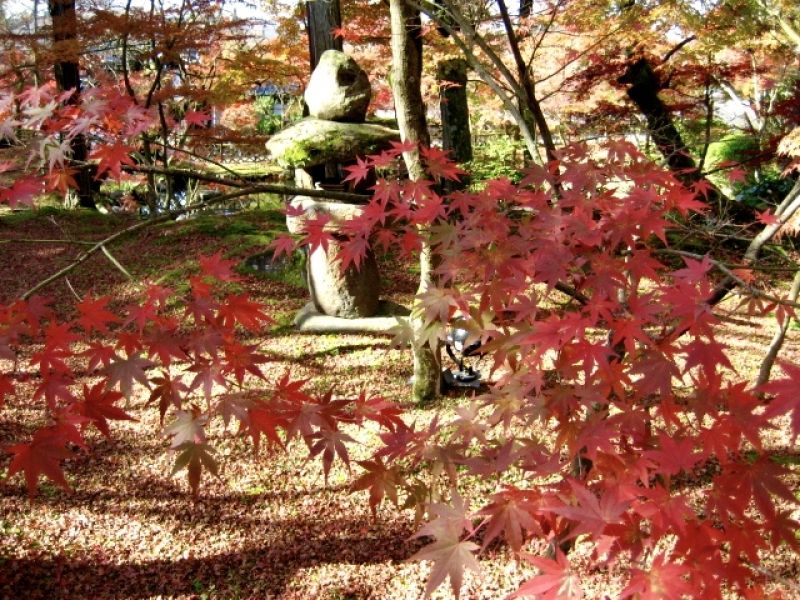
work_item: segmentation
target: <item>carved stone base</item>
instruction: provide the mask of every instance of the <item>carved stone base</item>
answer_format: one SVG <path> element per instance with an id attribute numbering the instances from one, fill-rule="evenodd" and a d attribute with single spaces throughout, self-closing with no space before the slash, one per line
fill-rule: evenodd
<path id="1" fill-rule="evenodd" d="M 308 303 L 299 311 L 294 320 L 295 327 L 300 331 L 314 333 L 387 333 L 405 321 L 409 312 L 407 308 L 391 302 L 381 301 L 379 309 L 380 315 L 366 318 L 343 318 L 330 316 L 320 313 L 312 303 Z"/>

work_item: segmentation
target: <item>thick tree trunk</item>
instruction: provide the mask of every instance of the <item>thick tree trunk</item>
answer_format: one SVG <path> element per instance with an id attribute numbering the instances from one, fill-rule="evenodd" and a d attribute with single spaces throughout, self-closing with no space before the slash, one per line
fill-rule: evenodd
<path id="1" fill-rule="evenodd" d="M 342 38 L 334 36 L 333 30 L 342 26 L 339 0 L 314 0 L 305 2 L 306 10 L 306 23 L 309 42 L 309 52 L 312 71 L 316 67 L 323 52 L 330 49 L 343 50 Z"/>
<path id="2" fill-rule="evenodd" d="M 686 186 L 692 186 L 702 181 L 707 191 L 702 199 L 706 201 L 715 213 L 736 212 L 737 206 L 715 186 L 702 175 L 673 121 L 672 116 L 663 101 L 659 98 L 658 93 L 661 88 L 660 82 L 648 60 L 643 57 L 629 65 L 625 73 L 620 77 L 619 82 L 629 85 L 627 92 L 629 97 L 646 119 L 648 133 L 667 162 L 668 167 Z"/>
<path id="3" fill-rule="evenodd" d="M 77 105 L 81 88 L 78 59 L 77 20 L 74 0 L 49 0 L 48 6 L 53 25 L 54 55 L 60 58 L 54 65 L 55 78 L 59 91 L 75 90 L 68 102 Z M 92 174 L 89 168 L 82 165 L 76 174 L 78 202 L 81 207 L 95 208 L 92 185 Z M 72 160 L 78 163 L 85 163 L 88 157 L 88 147 L 85 137 L 81 134 L 74 137 L 71 142 Z"/>
<path id="4" fill-rule="evenodd" d="M 312 73 L 317 66 L 323 53 L 327 50 L 343 50 L 343 38 L 334 36 L 334 30 L 342 26 L 339 0 L 313 0 L 305 2 L 306 10 L 306 23 L 309 45 L 309 54 Z M 323 171 L 325 179 L 339 179 L 340 170 L 339 163 L 332 162 L 325 165 Z M 308 116 L 308 108 L 304 103 L 304 116 Z"/>
<path id="5" fill-rule="evenodd" d="M 466 86 L 467 82 L 467 64 L 466 60 L 458 58 L 441 61 L 437 66 L 437 76 L 440 83 L 440 106 L 442 129 L 442 148 L 449 151 L 452 158 L 459 163 L 469 162 L 473 157 Z M 468 176 L 463 176 L 459 182 L 447 181 L 443 184 L 447 193 L 464 188 L 469 184 Z"/>
<path id="6" fill-rule="evenodd" d="M 422 46 L 420 11 L 411 8 L 405 0 L 390 0 L 390 10 L 392 45 L 392 83 L 397 119 L 402 139 L 412 141 L 427 147 L 430 143 L 421 91 L 422 63 Z M 414 373 L 413 398 L 416 403 L 427 403 L 434 401 L 440 393 L 441 367 L 439 350 L 424 343 L 415 343 L 413 348 L 414 358 Z M 423 245 L 420 255 L 420 281 L 417 293 L 423 293 L 435 284 L 436 258 L 427 239 L 428 231 L 421 230 Z M 404 153 L 404 158 L 411 180 L 421 180 L 427 176 L 421 160 L 419 150 L 415 149 Z M 417 318 L 413 323 L 416 332 L 422 325 L 422 321 Z"/>
<path id="7" fill-rule="evenodd" d="M 458 162 L 467 162 L 473 159 L 467 95 L 466 87 L 467 83 L 467 64 L 466 60 L 458 58 L 443 60 L 437 65 L 437 76 L 440 83 L 440 105 L 442 125 L 442 142 L 444 150 L 449 150 L 454 160 Z"/>

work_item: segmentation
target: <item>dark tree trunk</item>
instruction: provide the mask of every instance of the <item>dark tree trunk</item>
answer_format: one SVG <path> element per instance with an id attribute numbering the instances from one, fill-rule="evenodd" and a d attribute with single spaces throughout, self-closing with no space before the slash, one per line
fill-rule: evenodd
<path id="1" fill-rule="evenodd" d="M 316 67 L 323 52 L 330 49 L 343 50 L 343 43 L 341 37 L 334 37 L 333 30 L 342 27 L 339 0 L 316 0 L 306 3 L 306 21 L 309 43 L 309 52 L 312 71 Z"/>
<path id="2" fill-rule="evenodd" d="M 689 150 L 676 127 L 668 109 L 658 95 L 662 86 L 648 59 L 642 58 L 629 65 L 624 74 L 620 77 L 619 82 L 629 85 L 627 95 L 646 119 L 648 133 L 667 163 L 668 167 L 686 186 L 692 186 L 702 181 L 707 191 L 701 199 L 707 202 L 716 214 L 729 213 L 735 218 L 742 216 L 742 207 L 729 199 L 714 184 L 707 180 L 699 170 Z"/>
<path id="3" fill-rule="evenodd" d="M 53 25 L 54 55 L 60 59 L 54 65 L 55 78 L 59 91 L 75 90 L 67 103 L 78 104 L 81 86 L 78 59 L 77 20 L 74 0 L 49 0 L 48 6 Z M 72 160 L 80 164 L 76 179 L 78 186 L 77 192 L 79 206 L 95 209 L 93 196 L 92 175 L 91 169 L 84 164 L 88 157 L 88 146 L 84 136 L 81 134 L 74 137 L 71 143 Z"/>
<path id="4" fill-rule="evenodd" d="M 438 78 L 441 84 L 440 101 L 442 124 L 442 140 L 444 149 L 449 150 L 453 158 L 458 162 L 467 162 L 473 159 L 466 86 L 467 82 L 467 62 L 463 59 L 449 59 L 438 63 Z"/>
<path id="5" fill-rule="evenodd" d="M 440 107 L 442 127 L 442 144 L 444 149 L 449 151 L 452 158 L 459 163 L 465 163 L 473 159 L 466 85 L 467 81 L 467 62 L 463 59 L 457 58 L 440 61 L 437 67 L 437 76 L 440 83 Z M 468 183 L 466 177 L 455 185 L 450 185 L 457 182 L 446 182 L 447 191 L 465 187 Z"/>
<path id="6" fill-rule="evenodd" d="M 648 61 L 644 59 L 640 59 L 630 65 L 620 79 L 620 83 L 629 84 L 627 94 L 647 120 L 647 127 L 652 139 L 666 160 L 670 169 L 676 172 L 687 172 L 695 169 L 696 165 L 675 125 L 667 108 L 658 95 L 660 88 L 660 82 Z"/>
<path id="7" fill-rule="evenodd" d="M 396 114 L 402 139 L 412 141 L 424 146 L 431 145 L 425 117 L 425 106 L 421 92 L 422 62 L 421 14 L 404 0 L 390 0 L 390 13 L 392 37 L 392 83 Z M 419 336 L 415 334 L 414 352 L 414 380 L 412 396 L 416 403 L 430 403 L 439 397 L 441 381 L 441 363 L 438 348 L 432 348 L 426 343 L 418 343 Z M 429 232 L 424 228 L 419 228 L 423 241 L 420 257 L 420 281 L 417 293 L 422 294 L 435 285 L 435 269 L 437 258 L 426 238 Z M 404 159 L 411 179 L 416 181 L 427 177 L 418 149 L 404 153 Z M 412 325 L 418 334 L 422 325 L 422 319 L 414 319 Z"/>
<path id="8" fill-rule="evenodd" d="M 318 64 L 321 56 L 327 50 L 333 49 L 341 51 L 343 47 L 342 37 L 336 37 L 333 32 L 342 25 L 339 0 L 314 0 L 306 3 L 306 23 L 309 45 L 309 54 L 312 73 Z M 324 168 L 323 179 L 338 181 L 340 177 L 340 166 L 336 163 L 327 163 Z M 308 116 L 308 108 L 304 103 L 304 116 Z"/>

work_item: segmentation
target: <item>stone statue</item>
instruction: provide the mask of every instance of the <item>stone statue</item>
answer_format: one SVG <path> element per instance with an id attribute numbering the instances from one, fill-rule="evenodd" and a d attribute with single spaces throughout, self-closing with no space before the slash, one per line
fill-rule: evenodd
<path id="1" fill-rule="evenodd" d="M 356 157 L 380 152 L 400 139 L 398 131 L 383 126 L 364 122 L 371 95 L 371 89 L 367 75 L 351 57 L 337 50 L 326 50 L 311 77 L 305 94 L 310 116 L 275 135 L 265 144 L 270 156 L 283 167 L 295 169 L 295 181 L 299 187 L 324 189 L 326 185 L 341 185 L 340 164 L 354 162 Z M 296 196 L 290 201 L 293 206 L 303 208 L 302 216 L 286 218 L 291 233 L 302 233 L 305 219 L 325 214 L 332 218 L 327 226 L 333 238 L 327 249 L 317 248 L 310 254 L 306 263 L 309 287 L 314 309 L 324 315 L 349 319 L 371 317 L 378 312 L 380 284 L 377 263 L 370 251 L 359 269 L 352 267 L 343 270 L 336 256 L 344 237 L 339 234 L 340 223 L 359 214 L 362 209 L 359 205 L 313 199 L 306 196 Z"/>

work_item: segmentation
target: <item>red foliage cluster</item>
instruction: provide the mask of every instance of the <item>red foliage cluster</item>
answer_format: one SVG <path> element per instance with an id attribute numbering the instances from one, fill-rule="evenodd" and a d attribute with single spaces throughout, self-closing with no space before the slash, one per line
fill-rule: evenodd
<path id="1" fill-rule="evenodd" d="M 74 456 L 75 450 L 88 450 L 85 432 L 91 426 L 110 438 L 109 421 L 133 419 L 119 404 L 143 387 L 149 391 L 149 404 L 157 404 L 162 422 L 170 410 L 174 419 L 164 428 L 176 457 L 174 470 L 187 469 L 191 488 L 196 495 L 203 470 L 217 473 L 217 463 L 205 432 L 212 419 L 221 418 L 226 425 L 235 420 L 241 432 L 251 438 L 257 452 L 263 438 L 269 446 L 282 446 L 294 437 L 302 437 L 312 456 L 321 454 L 326 475 L 336 455 L 348 464 L 348 454 L 342 442 L 351 439 L 339 430 L 339 423 L 379 422 L 392 432 L 399 422 L 397 408 L 380 398 L 334 399 L 331 394 L 315 397 L 303 391 L 304 381 L 293 381 L 288 373 L 264 390 L 253 386 L 256 380 L 267 386 L 267 378 L 259 367 L 268 360 L 255 344 L 247 344 L 243 334 L 259 333 L 270 320 L 262 306 L 243 293 L 224 293 L 224 284 L 238 280 L 231 269 L 233 262 L 216 255 L 200 258 L 201 273 L 190 277 L 190 288 L 185 297 L 178 297 L 171 289 L 149 284 L 140 303 L 128 306 L 118 313 L 108 309 L 109 297 L 86 298 L 77 305 L 77 317 L 65 321 L 58 319 L 43 298 L 35 297 L 6 306 L 0 312 L 0 358 L 6 360 L 8 369 L 0 374 L 0 400 L 17 395 L 18 379 L 33 379 L 36 383 L 30 402 L 44 411 L 31 440 L 8 447 L 12 459 L 7 474 L 24 473 L 30 495 L 34 495 L 41 474 L 68 490 L 61 462 Z M 77 380 L 89 377 L 92 383 L 77 386 Z M 36 348 L 31 354 L 19 352 L 23 346 Z M 176 313 L 175 303 L 184 311 Z"/>
<path id="2" fill-rule="evenodd" d="M 793 434 L 798 434 L 797 368 L 765 390 L 753 390 L 739 380 L 714 332 L 709 260 L 689 260 L 677 271 L 658 260 L 672 219 L 704 208 L 672 175 L 654 166 L 631 145 L 621 141 L 603 149 L 578 147 L 563 151 L 560 162 L 529 168 L 518 185 L 505 180 L 490 181 L 482 191 L 442 195 L 435 181 L 380 180 L 362 216 L 342 225 L 351 242 L 345 245 L 344 263 L 359 263 L 369 245 L 417 250 L 422 235 L 430 236 L 441 284 L 419 296 L 416 315 L 425 325 L 415 343 L 436 343 L 444 338 L 448 321 L 457 317 L 493 357 L 493 387 L 452 419 L 436 418 L 425 427 L 405 423 L 396 405 L 380 398 L 337 399 L 330 393 L 314 397 L 288 375 L 255 391 L 252 382 L 266 380 L 260 366 L 266 359 L 242 334 L 259 332 L 268 319 L 263 307 L 245 295 L 224 290 L 236 277 L 221 255 L 203 258 L 184 298 L 158 286 L 148 286 L 141 303 L 113 312 L 107 298 L 85 298 L 73 320 L 59 321 L 40 297 L 18 302 L 0 310 L 0 355 L 7 368 L 0 377 L 0 395 L 15 395 L 20 377 L 36 378 L 31 402 L 44 410 L 31 439 L 12 445 L 9 475 L 23 473 L 33 494 L 40 474 L 66 487 L 61 463 L 86 446 L 85 430 L 92 426 L 109 436 L 109 421 L 132 418 L 118 403 L 141 387 L 150 389 L 150 401 L 175 419 L 166 427 L 177 470 L 186 469 L 195 494 L 203 471 L 217 472 L 216 460 L 206 432 L 211 419 L 235 420 L 257 449 L 263 440 L 276 447 L 299 437 L 328 472 L 337 456 L 349 467 L 347 444 L 351 439 L 341 424 L 380 423 L 382 443 L 353 487 L 369 491 L 373 511 L 386 498 L 424 509 L 432 519 L 419 533 L 436 539 L 416 557 L 436 561 L 429 590 L 448 577 L 457 594 L 465 568 L 477 569 L 474 552 L 501 537 L 522 556 L 530 539 L 546 539 L 554 549 L 589 543 L 599 565 L 624 557 L 634 562 L 625 595 L 719 597 L 724 586 L 747 592 L 759 591 L 766 577 L 757 569 L 763 553 L 785 542 L 795 547 L 797 525 L 786 508 L 795 498 L 782 480 L 787 470 L 764 453 L 762 437 L 775 418 L 792 412 Z M 580 583 L 558 549 L 554 559 L 536 558 L 543 572 L 520 590 L 548 597 L 580 595 Z M 380 155 L 361 160 L 350 170 L 353 181 L 394 164 L 409 145 L 401 143 Z M 467 475 L 498 483 L 498 491 L 487 498 L 460 498 L 459 479 Z M 423 150 L 422 157 L 434 179 L 456 179 L 460 172 L 437 150 Z M 325 246 L 329 229 L 322 218 L 308 221 L 304 244 Z M 98 149 L 108 171 L 116 174 L 125 157 L 112 140 Z M 693 497 L 686 481 L 702 472 L 710 481 L 704 498 Z M 128 116 L 113 113 L 123 131 L 143 121 L 131 105 Z M 12 186 L 1 191 L 6 201 L 19 200 Z M 759 392 L 778 394 L 766 408 Z M 288 252 L 294 244 L 284 237 L 276 246 Z M 91 380 L 78 388 L 79 373 Z M 451 504 L 431 500 L 450 497 Z"/>
<path id="3" fill-rule="evenodd" d="M 724 586 L 755 594 L 765 581 L 757 566 L 764 552 L 784 542 L 797 549 L 797 522 L 789 517 L 797 499 L 782 479 L 789 472 L 765 453 L 762 439 L 775 417 L 792 412 L 793 435 L 800 433 L 798 398 L 788 390 L 797 385 L 797 369 L 787 365 L 786 378 L 758 391 L 740 381 L 715 333 L 709 260 L 688 260 L 677 270 L 659 260 L 671 220 L 704 208 L 671 174 L 653 165 L 629 143 L 619 142 L 602 149 L 578 147 L 564 151 L 558 164 L 531 167 L 517 186 L 503 180 L 489 182 L 482 192 L 441 196 L 433 182 L 379 181 L 374 198 L 361 217 L 345 224 L 358 250 L 367 242 L 413 251 L 422 224 L 429 229 L 441 287 L 421 294 L 417 310 L 425 325 L 416 343 L 443 341 L 448 321 L 455 319 L 493 354 L 495 384 L 454 420 L 435 419 L 427 428 L 400 427 L 381 436 L 384 444 L 356 486 L 369 489 L 372 507 L 404 487 L 410 497 L 421 484 L 427 498 L 451 494 L 455 507 L 433 502 L 427 509 L 435 519 L 420 532 L 437 538 L 416 557 L 436 561 L 431 581 L 434 588 L 448 575 L 457 594 L 464 568 L 476 568 L 471 552 L 500 536 L 518 553 L 530 538 L 547 539 L 555 549 L 590 543 L 600 565 L 625 557 L 648 567 L 631 571 L 624 597 L 719 597 Z M 581 588 L 559 550 L 555 560 L 534 559 L 543 572 L 520 590 L 548 597 L 580 597 Z M 464 475 L 487 478 L 503 485 L 473 513 L 455 491 Z M 352 166 L 350 179 L 361 180 L 370 168 L 383 168 L 409 148 L 402 145 Z M 433 177 L 457 178 L 435 150 L 422 153 Z M 436 477 L 428 485 L 401 475 L 426 464 Z M 703 498 L 692 496 L 691 483 L 701 477 L 708 487 Z M 322 243 L 312 232 L 323 229 L 312 224 L 304 243 Z M 760 392 L 778 393 L 778 398 L 766 406 Z M 344 260 L 358 262 L 358 251 L 348 250 Z M 755 301 L 754 310 L 770 309 Z"/>

